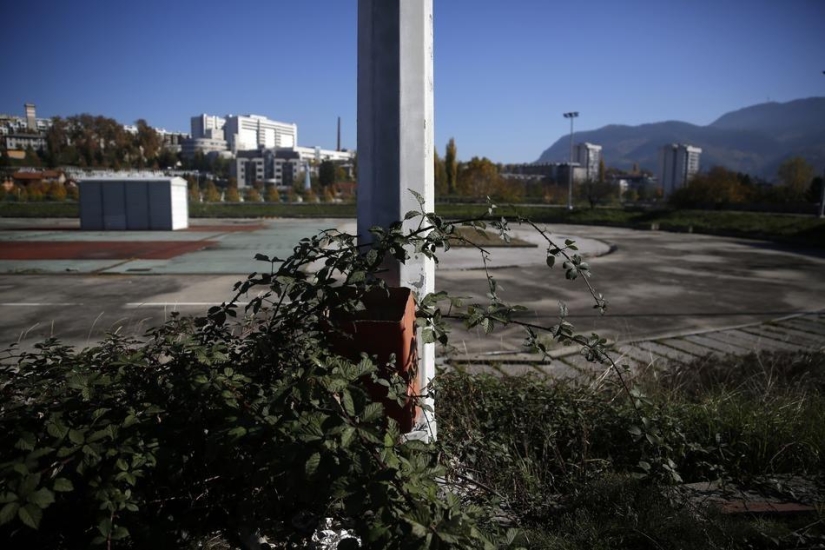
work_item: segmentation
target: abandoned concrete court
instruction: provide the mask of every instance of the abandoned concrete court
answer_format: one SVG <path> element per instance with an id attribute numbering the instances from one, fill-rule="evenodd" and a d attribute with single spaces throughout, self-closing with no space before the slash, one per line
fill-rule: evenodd
<path id="1" fill-rule="evenodd" d="M 607 316 L 599 317 L 581 281 L 566 281 L 560 271 L 545 267 L 542 248 L 494 248 L 492 267 L 504 299 L 531 307 L 527 317 L 533 322 L 553 325 L 560 300 L 568 303 L 571 320 L 579 332 L 596 331 L 622 344 L 618 348 L 627 362 L 642 364 L 688 359 L 709 352 L 745 353 L 754 349 L 822 349 L 825 338 L 825 256 L 822 252 L 795 249 L 757 241 L 697 235 L 585 226 L 551 226 L 555 238 L 576 238 L 593 267 L 593 285 L 611 301 Z M 165 319 L 172 310 L 195 315 L 230 297 L 233 283 L 265 265 L 252 259 L 257 252 L 285 258 L 299 239 L 328 228 L 355 232 L 354 220 L 197 220 L 187 232 L 80 232 L 76 220 L 4 220 L 0 220 L 0 339 L 2 346 L 18 341 L 28 346 L 52 334 L 77 347 L 95 344 L 110 329 L 137 336 Z M 567 375 L 587 366 L 579 356 L 561 350 L 551 363 L 542 365 L 521 352 L 521 332 L 516 328 L 500 330 L 490 336 L 456 331 L 452 337 L 458 353 L 452 357 L 482 370 L 496 369 L 510 373 L 528 371 Z M 476 252 L 456 249 L 443 256 L 436 278 L 437 287 L 456 295 L 481 296 L 487 291 Z M 537 237 L 524 229 L 518 234 L 538 243 Z"/>

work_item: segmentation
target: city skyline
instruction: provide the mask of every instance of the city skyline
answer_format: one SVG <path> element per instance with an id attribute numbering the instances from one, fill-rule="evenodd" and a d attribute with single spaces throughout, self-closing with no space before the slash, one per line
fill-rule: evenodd
<path id="1" fill-rule="evenodd" d="M 460 160 L 484 155 L 498 162 L 531 162 L 569 130 L 561 114 L 571 108 L 580 112 L 575 131 L 592 130 L 608 124 L 635 125 L 674 119 L 705 126 L 726 112 L 769 100 L 781 102 L 825 94 L 821 55 L 825 41 L 817 25 L 825 18 L 825 3 L 813 0 L 716 3 L 704 0 L 686 5 L 636 1 L 617 4 L 596 0 L 583 12 L 580 6 L 558 6 L 538 0 L 503 2 L 455 0 L 435 3 L 435 138 L 440 154 L 450 136 L 455 138 Z M 202 114 L 254 114 L 299 125 L 302 144 L 335 149 L 337 117 L 343 118 L 342 147 L 356 149 L 356 77 L 357 1 L 330 0 L 282 3 L 236 2 L 231 11 L 214 1 L 162 3 L 153 0 L 137 5 L 116 5 L 96 0 L 81 0 L 72 4 L 38 2 L 3 5 L 0 12 L 9 25 L 8 42 L 27 44 L 4 60 L 5 72 L 14 76 L 0 92 L 0 113 L 23 116 L 23 103 L 35 103 L 39 117 L 88 113 L 110 117 L 128 125 L 143 117 L 152 126 L 188 133 L 190 117 Z"/>

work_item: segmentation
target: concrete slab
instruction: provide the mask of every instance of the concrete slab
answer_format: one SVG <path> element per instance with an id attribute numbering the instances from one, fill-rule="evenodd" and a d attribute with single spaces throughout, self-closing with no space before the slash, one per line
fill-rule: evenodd
<path id="1" fill-rule="evenodd" d="M 689 363 L 696 359 L 695 355 L 673 348 L 658 342 L 649 342 L 637 342 L 633 345 L 643 350 L 649 351 L 670 361 L 674 361 L 682 363 Z"/>
<path id="2" fill-rule="evenodd" d="M 742 330 L 737 329 L 735 330 L 725 331 L 706 334 L 707 337 L 725 343 L 730 343 L 754 351 L 786 351 L 798 349 L 796 346 L 775 340 L 766 338 L 762 336 L 749 333 Z"/>
<path id="3" fill-rule="evenodd" d="M 710 354 L 720 354 L 719 350 L 709 348 L 706 346 L 696 343 L 685 338 L 673 338 L 662 341 L 662 343 L 686 352 L 697 357 L 703 357 Z"/>
<path id="4" fill-rule="evenodd" d="M 795 346 L 798 348 L 808 349 L 818 347 L 823 343 L 814 339 L 810 339 L 794 335 L 788 331 L 783 331 L 765 326 L 754 326 L 743 330 L 746 332 L 777 341 Z"/>
<path id="5" fill-rule="evenodd" d="M 493 249 L 496 264 L 513 266 L 494 270 L 504 300 L 531 308 L 518 319 L 550 327 L 558 321 L 558 302 L 566 303 L 576 332 L 588 334 L 592 331 L 623 341 L 645 338 L 690 354 L 703 355 L 709 348 L 680 340 L 656 340 L 656 335 L 681 335 L 687 332 L 718 329 L 768 321 L 825 307 L 825 257 L 802 253 L 776 245 L 736 239 L 613 228 L 553 225 L 555 235 L 619 246 L 614 253 L 589 259 L 593 271 L 592 284 L 611 302 L 606 316 L 597 314 L 583 280 L 566 281 L 561 270 L 546 268 L 543 248 Z M 252 271 L 264 271 L 269 265 L 252 259 L 257 252 L 287 257 L 298 240 L 322 229 L 355 227 L 352 220 L 239 220 L 238 225 L 251 224 L 242 231 L 233 231 L 233 220 L 205 220 L 222 226 L 187 232 L 169 232 L 169 239 L 209 239 L 217 242 L 206 249 L 167 260 L 68 260 L 16 262 L 0 260 L 0 341 L 16 340 L 25 332 L 30 342 L 52 333 L 69 342 L 83 344 L 98 340 L 106 330 L 162 322 L 165 310 L 173 308 L 192 314 L 203 314 L 208 306 L 230 298 L 232 285 Z M 460 257 L 449 267 L 455 250 L 444 255 L 435 286 L 456 296 L 474 296 L 482 300 L 488 289 L 483 271 L 465 268 Z M 486 336 L 455 327 L 451 341 L 469 355 L 495 351 L 521 352 L 524 330 L 511 325 Z M 60 223 L 37 230 L 37 220 L 0 220 L 0 248 L 17 231 L 39 230 L 37 238 L 63 227 Z M 825 335 L 825 322 L 813 315 L 786 321 L 796 330 Z M 695 273 L 711 263 L 714 269 L 698 278 Z M 747 341 L 732 340 L 733 344 L 753 349 Z M 667 268 L 678 262 L 683 272 Z M 71 227 L 65 233 L 85 233 Z M 11 224 L 15 231 L 1 230 Z M 81 304 L 67 308 L 58 304 Z M 152 304 L 138 309 L 134 304 Z M 638 272 L 647 274 L 639 281 Z"/>
<path id="6" fill-rule="evenodd" d="M 787 336 L 787 341 L 812 348 L 825 348 L 825 335 L 821 336 L 802 331 L 780 324 L 769 324 L 761 326 L 766 330 L 771 331 L 783 336 Z"/>
<path id="7" fill-rule="evenodd" d="M 699 335 L 686 336 L 685 340 L 696 344 L 719 352 L 731 354 L 740 354 L 749 353 L 752 349 L 743 345 L 738 345 L 728 342 L 721 342 L 714 339 Z"/>
<path id="8" fill-rule="evenodd" d="M 808 317 L 800 317 L 782 322 L 784 326 L 788 326 L 807 333 L 819 335 L 825 337 L 825 324 Z"/>

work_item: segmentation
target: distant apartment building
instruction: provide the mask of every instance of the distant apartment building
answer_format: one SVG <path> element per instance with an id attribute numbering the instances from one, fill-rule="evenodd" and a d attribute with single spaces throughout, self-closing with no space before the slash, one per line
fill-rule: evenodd
<path id="1" fill-rule="evenodd" d="M 349 151 L 335 151 L 322 149 L 318 147 L 282 147 L 284 148 L 261 149 L 253 151 L 238 151 L 234 162 L 231 166 L 231 175 L 236 178 L 239 187 L 251 186 L 256 182 L 262 182 L 279 186 L 291 186 L 298 174 L 307 167 L 312 174 L 317 175 L 318 167 L 322 161 L 331 161 L 346 168 L 351 167 L 351 163 L 354 157 L 354 153 Z"/>
<path id="2" fill-rule="evenodd" d="M 290 187 L 296 179 L 304 164 L 298 153 L 291 148 L 250 151 L 239 151 L 230 169 L 231 176 L 235 177 L 239 188 L 250 187 L 257 182 L 280 187 Z"/>
<path id="3" fill-rule="evenodd" d="M 584 169 L 585 174 L 583 179 L 594 181 L 598 180 L 599 170 L 599 166 L 602 156 L 602 148 L 601 146 L 583 142 L 576 145 L 574 152 L 574 162 Z"/>
<path id="4" fill-rule="evenodd" d="M 504 166 L 501 175 L 508 178 L 528 180 L 541 180 L 550 183 L 560 183 L 567 184 L 570 171 L 570 163 L 553 163 L 543 162 L 541 163 L 512 164 Z M 587 178 L 587 174 L 586 167 L 578 165 L 575 161 L 572 165 L 573 175 L 573 181 L 577 183 L 584 182 Z"/>
<path id="5" fill-rule="evenodd" d="M 674 143 L 666 145 L 662 148 L 660 158 L 660 179 L 664 197 L 668 197 L 676 190 L 687 184 L 694 174 L 698 172 L 702 149 L 691 145 Z"/>
<path id="6" fill-rule="evenodd" d="M 36 150 L 47 150 L 47 144 L 44 133 L 51 127 L 52 120 L 36 118 L 35 104 L 24 103 L 25 117 L 0 115 L 0 135 L 4 136 L 2 140 L 3 145 L 11 156 L 14 151 L 21 152 L 29 148 Z M 19 155 L 13 158 L 23 158 Z"/>
<path id="7" fill-rule="evenodd" d="M 9 134 L 5 136 L 5 147 L 7 151 L 24 151 L 30 148 L 36 151 L 47 150 L 47 142 L 45 136 L 38 134 Z"/>
<path id="8" fill-rule="evenodd" d="M 341 150 L 326 150 L 319 147 L 306 147 L 294 146 L 294 151 L 298 153 L 302 161 L 309 161 L 318 164 L 324 161 L 343 162 L 349 162 L 353 160 L 355 154 L 351 151 Z"/>

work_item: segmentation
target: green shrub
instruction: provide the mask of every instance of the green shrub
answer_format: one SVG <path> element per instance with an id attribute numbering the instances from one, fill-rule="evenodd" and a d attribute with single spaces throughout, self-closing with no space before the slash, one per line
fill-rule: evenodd
<path id="1" fill-rule="evenodd" d="M 478 522 L 481 511 L 464 505 L 435 482 L 444 472 L 437 460 L 436 447 L 415 441 L 402 442 L 395 422 L 384 418 L 382 405 L 369 396 L 365 384 L 381 380 L 391 399 L 404 394 L 408 382 L 365 357 L 355 364 L 330 352 L 330 338 L 342 338 L 329 323 L 329 312 L 358 310 L 364 293 L 384 286 L 374 275 L 387 255 L 408 258 L 406 246 L 429 250 L 447 238 L 420 230 L 406 237 L 397 224 L 391 231 L 375 230 L 376 247 L 362 255 L 353 236 L 326 232 L 299 242 L 292 257 L 282 260 L 258 256 L 265 269 L 236 284 L 237 299 L 253 295 L 242 318 L 235 301 L 212 308 L 204 318 L 175 318 L 149 333 L 146 343 L 111 335 L 97 347 L 77 352 L 49 340 L 32 352 L 8 351 L 0 364 L 0 387 L 4 391 L 0 419 L 0 537 L 21 548 L 77 548 L 93 543 L 130 547 L 179 547 L 218 531 L 231 542 L 245 529 L 260 528 L 282 543 L 307 541 L 322 518 L 335 518 L 349 525 L 367 548 L 494 548 Z M 310 277 L 309 266 L 322 266 Z"/>

